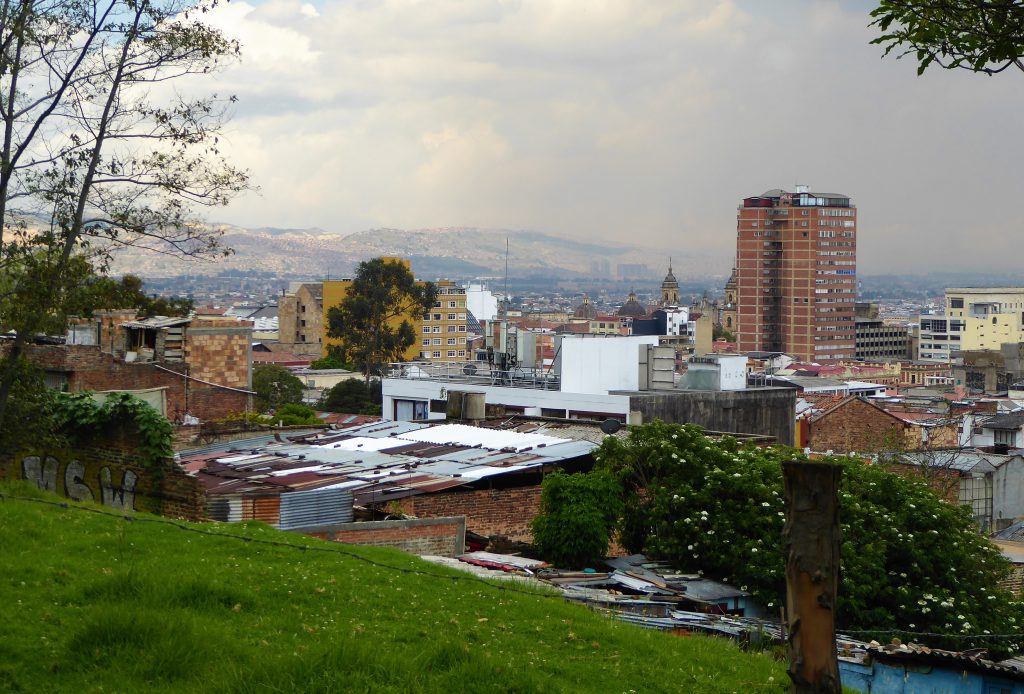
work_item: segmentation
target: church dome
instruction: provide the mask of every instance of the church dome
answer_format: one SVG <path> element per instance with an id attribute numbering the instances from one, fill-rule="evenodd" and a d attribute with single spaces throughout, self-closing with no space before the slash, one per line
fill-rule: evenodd
<path id="1" fill-rule="evenodd" d="M 598 313 L 597 309 L 590 304 L 589 298 L 585 293 L 581 304 L 577 306 L 573 314 L 574 318 L 591 320 L 597 317 Z"/>
<path id="2" fill-rule="evenodd" d="M 646 318 L 647 312 L 644 306 L 640 304 L 636 297 L 636 293 L 631 291 L 625 304 L 618 310 L 617 315 L 625 317 L 636 318 Z"/>

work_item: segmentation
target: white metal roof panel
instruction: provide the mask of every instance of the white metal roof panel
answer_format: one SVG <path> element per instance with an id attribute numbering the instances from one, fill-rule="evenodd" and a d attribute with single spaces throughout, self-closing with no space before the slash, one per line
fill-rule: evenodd
<path id="1" fill-rule="evenodd" d="M 471 447 L 478 446 L 495 450 L 511 448 L 517 451 L 534 447 L 540 444 L 549 445 L 567 442 L 571 440 L 536 434 L 528 434 L 455 424 L 434 426 L 418 431 L 411 431 L 400 434 L 396 438 L 429 443 L 463 445 Z"/>

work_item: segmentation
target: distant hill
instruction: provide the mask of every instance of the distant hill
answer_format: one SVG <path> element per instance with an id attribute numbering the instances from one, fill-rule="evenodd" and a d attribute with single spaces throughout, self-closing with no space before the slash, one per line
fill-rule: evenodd
<path id="1" fill-rule="evenodd" d="M 590 277 L 592 262 L 607 261 L 613 274 L 618 263 L 647 264 L 653 278 L 663 273 L 667 260 L 665 252 L 659 249 L 560 238 L 551 234 L 533 231 L 463 228 L 421 229 L 417 230 L 373 229 L 346 235 L 321 229 L 245 228 L 223 224 L 223 243 L 236 251 L 230 257 L 211 262 L 192 262 L 175 260 L 162 255 L 126 249 L 117 251 L 111 271 L 115 274 L 130 272 L 147 278 L 185 274 L 212 275 L 227 270 L 272 272 L 281 275 L 331 276 L 338 277 L 350 275 L 361 260 L 382 255 L 410 258 L 418 275 L 424 278 L 490 276 L 499 277 L 504 274 L 507 238 L 509 272 L 514 275 L 561 274 L 567 277 Z M 706 274 L 709 259 L 703 257 L 675 258 L 676 275 Z"/>

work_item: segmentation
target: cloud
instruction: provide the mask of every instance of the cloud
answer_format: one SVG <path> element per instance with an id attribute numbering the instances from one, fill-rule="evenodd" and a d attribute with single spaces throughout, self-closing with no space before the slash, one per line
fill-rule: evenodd
<path id="1" fill-rule="evenodd" d="M 226 221 L 247 225 L 316 226 L 348 232 L 375 226 L 410 228 L 461 225 L 539 229 L 572 237 L 630 241 L 674 255 L 713 258 L 708 269 L 727 273 L 734 252 L 735 208 L 741 197 L 798 183 L 851 195 L 861 210 L 860 269 L 866 273 L 1014 263 L 1007 246 L 1017 224 L 1015 209 L 1019 177 L 1013 142 L 1024 98 L 1015 74 L 992 79 L 939 71 L 916 79 L 912 63 L 879 59 L 863 4 L 792 0 L 780 3 L 623 0 L 364 0 L 358 2 L 275 0 L 220 4 L 211 20 L 242 43 L 243 62 L 217 75 L 213 84 L 240 97 L 227 140 L 231 157 L 251 170 L 262 191 L 217 214 Z"/>

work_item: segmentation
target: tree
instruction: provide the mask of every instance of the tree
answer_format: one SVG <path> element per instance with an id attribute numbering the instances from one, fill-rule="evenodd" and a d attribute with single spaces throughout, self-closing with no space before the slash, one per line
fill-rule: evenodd
<path id="1" fill-rule="evenodd" d="M 898 49 L 897 57 L 913 54 L 918 64 L 917 73 L 921 74 L 933 63 L 948 69 L 959 68 L 990 75 L 1000 73 L 1013 65 L 1024 72 L 1024 2 L 1020 0 L 881 0 L 871 14 L 874 25 L 883 33 L 871 42 L 885 46 L 885 56 Z"/>
<path id="2" fill-rule="evenodd" d="M 339 305 L 329 309 L 327 334 L 342 341 L 336 353 L 342 361 L 350 361 L 360 365 L 367 381 L 379 374 L 383 364 L 403 360 L 405 352 L 419 339 L 414 326 L 415 319 L 434 307 L 438 289 L 431 283 L 418 283 L 411 272 L 404 264 L 381 257 L 360 263 L 346 295 Z"/>
<path id="3" fill-rule="evenodd" d="M 606 471 L 598 471 L 588 474 L 567 474 L 557 470 L 543 480 L 539 513 L 531 523 L 534 543 L 543 557 L 559 566 L 579 568 L 601 561 L 605 558 L 612 533 L 621 511 L 619 488 L 614 477 Z"/>
<path id="4" fill-rule="evenodd" d="M 925 483 L 900 476 L 855 458 L 835 459 L 843 467 L 840 486 L 841 572 L 836 619 L 839 629 L 878 631 L 881 638 L 892 631 L 946 633 L 951 637 L 928 639 L 932 645 L 957 648 L 1017 646 L 965 635 L 1015 633 L 1024 613 L 1011 594 L 998 586 L 1010 568 L 996 547 L 979 534 L 968 510 L 940 500 Z M 784 515 L 781 462 L 802 457 L 790 448 L 740 447 L 734 439 L 709 440 L 697 427 L 654 423 L 634 428 L 626 439 L 607 437 L 597 455 L 600 467 L 615 474 L 623 488 L 625 509 L 621 524 L 621 542 L 631 551 L 641 551 L 674 562 L 679 568 L 731 583 L 749 591 L 770 609 L 781 604 L 785 594 L 784 561 L 781 544 Z"/>
<path id="5" fill-rule="evenodd" d="M 88 315 L 92 310 L 102 309 L 135 308 L 142 317 L 163 316 L 187 316 L 194 307 L 193 299 L 185 297 L 175 297 L 169 298 L 146 295 L 144 291 L 144 281 L 137 276 L 128 273 L 119 280 L 103 275 L 96 276 L 84 285 L 83 299 L 87 305 L 81 315 Z"/>
<path id="6" fill-rule="evenodd" d="M 17 334 L 0 369 L 0 427 L 5 426 L 5 409 L 22 365 L 24 343 L 36 333 L 49 330 L 67 311 L 67 302 L 80 293 L 70 277 L 76 254 L 103 268 L 115 247 L 131 245 L 184 257 L 210 257 L 222 252 L 218 231 L 197 221 L 196 209 L 222 205 L 248 186 L 247 175 L 224 162 L 216 146 L 230 97 L 183 98 L 165 84 L 190 75 L 208 73 L 238 53 L 238 45 L 196 19 L 211 7 L 206 0 L 24 0 L 0 2 L 0 268 L 6 289 L 0 300 L 0 326 Z"/>
<path id="7" fill-rule="evenodd" d="M 303 394 L 305 387 L 302 381 L 286 368 L 275 364 L 258 364 L 253 370 L 252 387 L 256 394 L 257 407 L 260 411 L 273 410 L 288 404 L 301 404 Z"/>
<path id="8" fill-rule="evenodd" d="M 340 382 L 322 393 L 319 405 L 320 409 L 331 412 L 354 414 L 381 415 L 382 406 L 381 381 L 374 379 L 368 383 L 358 379 L 352 378 Z"/>

